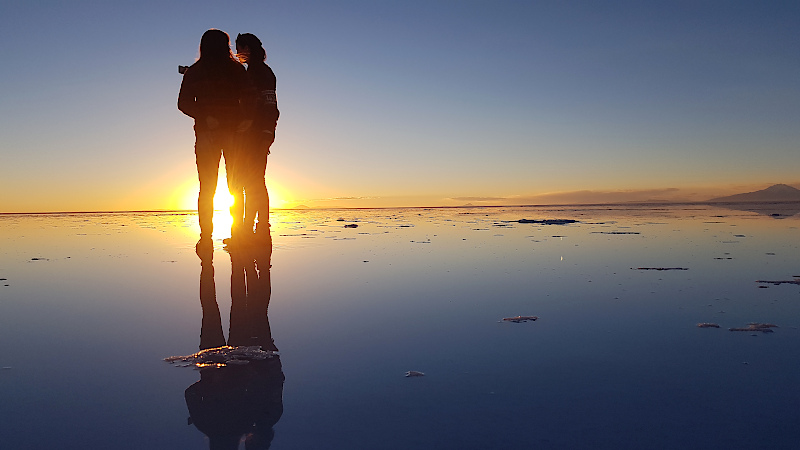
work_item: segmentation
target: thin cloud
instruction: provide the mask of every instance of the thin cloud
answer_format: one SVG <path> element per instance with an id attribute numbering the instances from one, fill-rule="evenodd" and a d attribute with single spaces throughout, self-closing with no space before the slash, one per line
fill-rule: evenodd
<path id="1" fill-rule="evenodd" d="M 449 200 L 460 201 L 477 201 L 481 202 L 490 201 L 503 201 L 509 199 L 506 197 L 453 197 Z"/>
<path id="2" fill-rule="evenodd" d="M 661 189 L 629 190 L 607 191 L 600 191 L 586 190 L 559 192 L 536 195 L 519 196 L 512 199 L 513 204 L 591 204 L 614 203 L 645 202 L 679 202 L 700 201 L 705 199 L 699 197 L 697 193 L 687 193 L 678 188 L 665 188 Z"/>

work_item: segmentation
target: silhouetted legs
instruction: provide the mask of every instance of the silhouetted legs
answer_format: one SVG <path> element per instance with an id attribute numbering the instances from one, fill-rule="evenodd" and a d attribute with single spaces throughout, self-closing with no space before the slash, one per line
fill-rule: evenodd
<path id="1" fill-rule="evenodd" d="M 198 199 L 198 214 L 201 233 L 200 240 L 210 240 L 213 232 L 214 196 L 216 192 L 220 160 L 224 155 L 228 190 L 234 197 L 234 205 L 230 208 L 233 219 L 233 228 L 240 229 L 244 216 L 244 197 L 243 174 L 246 166 L 241 159 L 240 153 L 241 145 L 231 132 L 219 131 L 196 131 L 196 139 L 195 150 L 200 189 Z"/>
<path id="2" fill-rule="evenodd" d="M 195 147 L 196 161 L 200 186 L 198 201 L 198 213 L 200 229 L 200 240 L 210 240 L 213 232 L 213 199 L 216 191 L 220 159 L 222 154 L 221 146 L 217 145 L 209 132 L 196 132 L 196 142 Z"/>
<path id="3" fill-rule="evenodd" d="M 213 261 L 213 250 L 198 249 L 197 253 L 201 260 L 200 291 L 200 297 L 202 312 L 202 316 L 200 340 L 200 350 L 219 347 L 226 345 L 222 327 L 221 318 L 216 296 Z"/>
<path id="4" fill-rule="evenodd" d="M 252 319 L 248 313 L 248 283 L 251 281 L 248 276 L 247 266 L 252 264 L 252 259 L 248 258 L 248 254 L 243 250 L 237 247 L 233 248 L 229 247 L 228 252 L 230 256 L 231 264 L 231 308 L 230 313 L 228 345 L 235 346 L 246 346 L 251 345 L 250 341 L 252 334 L 250 327 Z"/>
<path id="5" fill-rule="evenodd" d="M 277 351 L 271 333 L 268 316 L 268 311 L 271 295 L 271 280 L 270 276 L 272 244 L 268 228 L 264 235 L 264 245 L 239 247 L 235 246 L 227 248 L 231 261 L 231 307 L 228 346 L 259 346 L 263 349 Z"/>
<path id="6" fill-rule="evenodd" d="M 244 229 L 252 230 L 258 216 L 258 228 L 262 230 L 260 233 L 268 232 L 269 222 L 269 198 L 265 178 L 269 149 L 274 141 L 274 133 L 267 133 L 259 132 L 253 136 L 247 149 L 248 171 L 245 181 L 245 191 L 247 196 L 245 208 Z"/>

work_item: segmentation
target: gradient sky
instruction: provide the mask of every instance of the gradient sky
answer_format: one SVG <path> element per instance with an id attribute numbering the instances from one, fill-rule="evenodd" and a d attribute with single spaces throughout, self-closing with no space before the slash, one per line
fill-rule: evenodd
<path id="1" fill-rule="evenodd" d="M 175 108 L 181 78 L 175 66 L 194 62 L 202 32 L 217 27 L 233 35 L 250 31 L 262 39 L 277 77 L 280 120 L 267 174 L 274 206 L 419 206 L 596 200 L 701 199 L 783 183 L 800 185 L 800 1 L 399 1 L 229 1 L 156 2 L 4 1 L 0 9 L 0 99 L 0 212 L 190 209 L 197 189 L 192 121 Z"/>

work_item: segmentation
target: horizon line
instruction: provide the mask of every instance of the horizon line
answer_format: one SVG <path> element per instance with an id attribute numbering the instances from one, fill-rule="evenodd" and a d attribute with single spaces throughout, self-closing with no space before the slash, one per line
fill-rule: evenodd
<path id="1" fill-rule="evenodd" d="M 532 208 L 555 207 L 578 207 L 611 206 L 699 205 L 746 204 L 779 204 L 800 203 L 800 200 L 764 201 L 753 200 L 749 201 L 642 201 L 599 203 L 576 203 L 542 204 L 496 205 L 470 205 L 417 206 L 355 207 L 315 207 L 293 208 L 271 208 L 272 211 L 306 211 L 343 210 L 420 209 L 496 208 Z M 7 215 L 51 215 L 74 214 L 120 214 L 145 213 L 196 214 L 198 210 L 172 209 L 154 209 L 152 210 L 107 210 L 85 211 L 51 211 L 29 212 L 0 212 L 0 216 Z"/>

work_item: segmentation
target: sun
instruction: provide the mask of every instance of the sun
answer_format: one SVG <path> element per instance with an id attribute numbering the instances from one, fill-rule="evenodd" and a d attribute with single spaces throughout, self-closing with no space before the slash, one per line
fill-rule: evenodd
<path id="1" fill-rule="evenodd" d="M 226 181 L 223 175 L 218 182 L 217 189 L 215 195 L 213 199 L 214 210 L 217 211 L 229 212 L 234 203 L 234 197 L 228 192 Z"/>
<path id="2" fill-rule="evenodd" d="M 221 174 L 218 182 L 217 189 L 214 198 L 214 210 L 216 211 L 229 212 L 234 202 L 234 197 L 229 192 L 227 188 L 226 179 L 224 174 Z M 270 208 L 280 208 L 286 205 L 284 198 L 283 190 L 273 182 L 268 182 L 267 187 L 269 199 L 269 204 Z M 196 205 L 196 192 L 195 194 L 194 201 Z"/>
<path id="3" fill-rule="evenodd" d="M 227 181 L 223 167 L 221 167 L 218 177 L 217 189 L 214 198 L 214 227 L 213 238 L 218 239 L 230 236 L 230 229 L 233 222 L 229 209 L 233 205 L 234 199 L 227 189 Z M 197 199 L 199 188 L 199 183 L 196 177 L 191 177 L 175 188 L 171 203 L 172 207 L 177 210 L 196 211 L 197 207 Z M 268 191 L 271 209 L 284 208 L 288 203 L 285 189 L 278 183 L 272 180 L 267 180 Z M 199 226 L 195 226 L 193 232 L 199 235 Z"/>
<path id="4" fill-rule="evenodd" d="M 197 205 L 199 188 L 199 182 L 196 177 L 191 177 L 175 188 L 171 203 L 172 207 L 177 210 L 184 210 L 193 211 L 197 209 Z M 233 203 L 233 198 L 228 191 L 226 177 L 222 169 L 218 177 L 217 189 L 213 201 L 215 210 L 228 212 Z"/>

